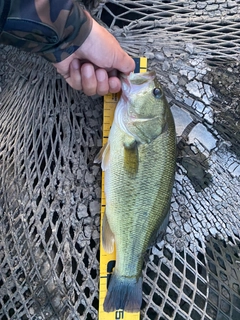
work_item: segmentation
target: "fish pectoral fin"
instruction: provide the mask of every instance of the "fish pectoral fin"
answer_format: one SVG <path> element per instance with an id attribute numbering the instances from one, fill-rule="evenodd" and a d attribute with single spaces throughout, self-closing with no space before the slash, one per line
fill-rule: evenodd
<path id="1" fill-rule="evenodd" d="M 106 212 L 104 214 L 102 225 L 102 243 L 104 250 L 108 253 L 112 253 L 114 250 L 114 236 L 111 230 L 107 219 Z"/>
<path id="2" fill-rule="evenodd" d="M 101 163 L 102 170 L 105 171 L 108 167 L 110 159 L 110 144 L 108 143 L 106 143 L 101 149 L 94 159 L 94 163 Z"/>
<path id="3" fill-rule="evenodd" d="M 135 139 L 131 141 L 132 142 L 128 141 L 124 142 L 124 168 L 128 174 L 129 174 L 133 177 L 135 177 L 138 171 L 139 161 L 138 148 L 138 144 L 136 140 Z"/>

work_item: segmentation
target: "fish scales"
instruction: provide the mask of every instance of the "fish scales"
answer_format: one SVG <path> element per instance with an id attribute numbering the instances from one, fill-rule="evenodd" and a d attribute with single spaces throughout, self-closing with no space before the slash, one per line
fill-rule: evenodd
<path id="1" fill-rule="evenodd" d="M 111 148 L 111 152 L 115 153 L 115 157 L 111 160 L 111 167 L 115 167 L 113 174 L 110 168 L 105 172 L 105 180 L 109 179 L 109 195 L 105 195 L 109 201 L 109 205 L 106 212 L 111 229 L 115 237 L 115 241 L 117 245 L 116 252 L 116 263 L 115 270 L 121 274 L 128 276 L 139 276 L 141 272 L 143 255 L 149 245 L 149 241 L 152 237 L 151 235 L 157 232 L 166 215 L 166 210 L 169 211 L 165 204 L 169 202 L 169 195 L 172 191 L 172 185 L 168 182 L 173 180 L 173 171 L 175 167 L 173 156 L 175 158 L 175 146 L 174 139 L 170 136 L 174 134 L 174 126 L 171 133 L 165 132 L 148 145 L 139 145 L 139 167 L 138 172 L 135 178 L 129 179 L 128 175 L 122 168 L 124 167 L 123 150 L 120 148 L 124 141 L 125 134 L 115 125 L 112 129 L 111 134 L 115 136 L 115 143 Z M 114 212 L 120 213 L 115 215 L 108 214 L 112 206 L 114 207 Z M 139 263 L 136 265 L 136 256 L 139 257 Z M 131 248 L 128 244 L 133 242 Z"/>
<path id="2" fill-rule="evenodd" d="M 116 110 L 107 145 L 101 154 L 102 158 L 102 167 L 105 172 L 105 185 L 106 207 L 103 225 L 103 245 L 106 251 L 113 251 L 113 238 L 116 245 L 116 265 L 110 281 L 106 298 L 104 304 L 104 310 L 108 312 L 121 309 L 131 312 L 139 311 L 142 299 L 142 269 L 144 254 L 159 230 L 165 231 L 167 222 L 174 178 L 176 155 L 176 143 L 174 122 L 170 109 L 164 96 L 160 85 L 156 79 L 154 71 L 139 75 L 133 75 L 122 80 L 123 84 L 123 93 Z"/>

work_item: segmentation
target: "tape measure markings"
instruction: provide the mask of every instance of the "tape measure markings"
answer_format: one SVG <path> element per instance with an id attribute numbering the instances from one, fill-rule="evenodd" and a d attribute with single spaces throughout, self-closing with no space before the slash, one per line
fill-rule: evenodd
<path id="1" fill-rule="evenodd" d="M 115 251 L 111 254 L 105 252 L 102 246 L 102 242 L 101 231 L 100 234 L 100 272 L 99 295 L 99 320 L 115 320 L 119 319 L 130 320 L 140 320 L 140 312 L 136 313 L 128 313 L 121 310 L 116 310 L 118 311 L 108 313 L 104 312 L 103 308 L 103 304 L 107 291 L 107 283 L 112 271 L 111 268 L 114 263 L 116 258 Z M 115 109 L 118 101 L 120 97 L 120 94 L 109 94 L 104 97 L 103 124 L 103 136 L 102 140 L 104 146 L 107 142 L 109 133 L 114 116 Z M 134 73 L 142 73 L 147 71 L 147 58 L 142 57 L 140 58 L 135 58 L 136 67 Z M 102 221 L 105 210 L 106 205 L 106 201 L 104 191 L 104 172 L 102 172 L 102 180 L 101 203 L 101 228 L 102 226 Z"/>

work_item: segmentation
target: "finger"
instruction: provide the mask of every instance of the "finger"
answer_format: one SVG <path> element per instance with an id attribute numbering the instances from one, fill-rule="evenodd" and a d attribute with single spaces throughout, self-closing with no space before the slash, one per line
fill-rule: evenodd
<path id="1" fill-rule="evenodd" d="M 128 74 L 131 72 L 133 72 L 135 68 L 135 63 L 133 59 L 121 48 L 121 51 L 116 54 L 115 57 L 114 62 L 112 66 L 113 68 L 118 70 L 123 73 Z"/>
<path id="2" fill-rule="evenodd" d="M 107 70 L 101 69 L 97 69 L 95 73 L 96 74 L 97 84 L 97 93 L 102 96 L 108 93 L 109 91 L 108 75 L 106 71 Z"/>
<path id="3" fill-rule="evenodd" d="M 119 78 L 115 77 L 110 77 L 108 83 L 109 81 L 109 92 L 112 93 L 116 93 L 120 91 L 121 89 L 121 83 Z"/>
<path id="4" fill-rule="evenodd" d="M 70 77 L 66 78 L 66 80 L 71 87 L 77 90 L 82 90 L 81 76 L 80 69 L 80 61 L 77 59 L 75 59 L 71 62 L 70 67 Z"/>
<path id="5" fill-rule="evenodd" d="M 86 63 L 81 66 L 81 74 L 82 84 L 82 88 L 85 94 L 89 96 L 95 95 L 97 92 L 97 81 L 95 73 L 94 66 L 90 63 Z"/>

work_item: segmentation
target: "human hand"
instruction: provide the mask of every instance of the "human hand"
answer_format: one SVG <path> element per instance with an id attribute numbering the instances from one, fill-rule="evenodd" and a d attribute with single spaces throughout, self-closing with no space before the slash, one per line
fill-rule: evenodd
<path id="1" fill-rule="evenodd" d="M 122 49 L 117 41 L 106 29 L 101 26 L 94 20 L 93 21 L 92 30 L 87 38 L 81 46 L 74 53 L 64 60 L 58 63 L 53 64 L 57 69 L 57 70 L 65 79 L 70 86 L 77 90 L 83 90 L 84 93 L 89 96 L 97 94 L 102 95 L 119 92 L 121 88 L 121 84 L 120 80 L 117 76 L 118 71 L 128 74 L 134 70 L 135 66 L 134 60 Z"/>

